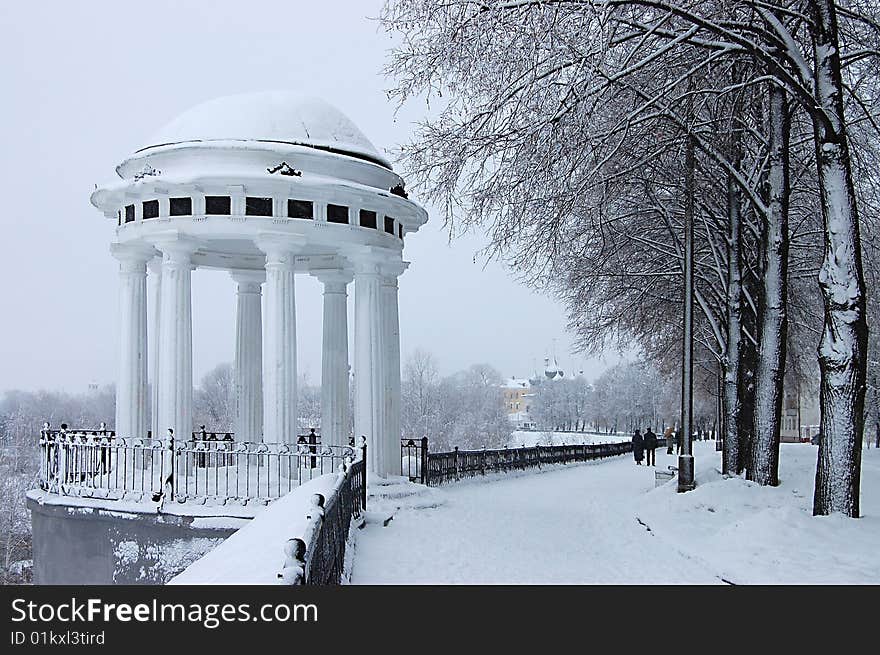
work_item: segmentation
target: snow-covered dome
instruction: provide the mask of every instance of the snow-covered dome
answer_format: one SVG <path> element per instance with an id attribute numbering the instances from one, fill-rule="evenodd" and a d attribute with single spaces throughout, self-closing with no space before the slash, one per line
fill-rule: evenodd
<path id="1" fill-rule="evenodd" d="M 136 152 L 141 153 L 153 148 L 186 143 L 213 141 L 245 141 L 272 142 L 307 146 L 362 158 L 391 169 L 389 161 L 379 153 L 373 145 L 354 123 L 338 109 L 318 98 L 304 96 L 288 91 L 269 91 L 220 97 L 195 106 L 177 117 L 153 135 L 148 145 Z"/>

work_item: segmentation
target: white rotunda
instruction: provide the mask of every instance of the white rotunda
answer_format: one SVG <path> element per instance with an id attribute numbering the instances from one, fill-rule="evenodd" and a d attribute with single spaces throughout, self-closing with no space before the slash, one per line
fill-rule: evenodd
<path id="1" fill-rule="evenodd" d="M 347 287 L 354 280 L 354 434 L 367 437 L 368 469 L 381 476 L 400 474 L 400 364 L 397 278 L 409 265 L 402 258 L 404 240 L 428 221 L 425 210 L 406 196 L 403 180 L 347 116 L 325 102 L 281 91 L 225 97 L 207 102 L 180 115 L 115 168 L 121 180 L 93 192 L 90 202 L 117 223 L 111 250 L 120 263 L 119 319 L 120 349 L 115 433 L 122 436 L 160 435 L 171 427 L 176 435 L 189 435 L 192 425 L 192 340 L 191 272 L 198 267 L 228 271 L 235 286 L 237 307 L 234 371 L 237 402 L 236 440 L 293 443 L 296 439 L 296 323 L 295 282 L 297 274 L 314 275 L 323 285 L 321 442 L 338 445 L 349 443 L 349 367 Z M 153 417 L 147 417 L 148 355 L 151 359 Z M 155 304 L 154 323 L 148 326 L 147 270 L 153 283 L 149 301 Z"/>

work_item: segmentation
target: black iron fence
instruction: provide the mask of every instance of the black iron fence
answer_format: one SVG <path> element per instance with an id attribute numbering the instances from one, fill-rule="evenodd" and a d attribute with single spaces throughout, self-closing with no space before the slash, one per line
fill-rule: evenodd
<path id="1" fill-rule="evenodd" d="M 401 440 L 401 456 L 402 474 L 411 480 L 433 486 L 489 473 L 538 468 L 544 465 L 573 463 L 604 458 L 631 452 L 632 446 L 630 441 L 617 443 L 556 445 L 515 448 L 470 450 L 464 451 L 456 447 L 453 451 L 438 453 L 429 452 L 427 438 L 419 440 Z"/>
<path id="2" fill-rule="evenodd" d="M 320 527 L 313 532 L 313 538 L 306 548 L 305 567 L 305 583 L 312 585 L 330 585 L 339 584 L 343 576 L 346 547 L 352 519 L 360 516 L 365 507 L 362 497 L 364 474 L 364 461 L 360 460 L 352 464 L 339 485 L 324 506 L 324 512 Z"/>
<path id="3" fill-rule="evenodd" d="M 428 468 L 427 464 L 428 450 L 428 441 L 427 436 L 417 440 L 411 439 L 401 439 L 401 475 L 407 477 L 412 481 L 419 482 L 423 484 L 427 484 L 426 476 Z"/>
<path id="4" fill-rule="evenodd" d="M 353 446 L 322 446 L 316 433 L 299 436 L 296 444 L 235 441 L 230 432 L 211 440 L 211 433 L 197 432 L 194 439 L 176 440 L 171 436 L 164 439 L 119 437 L 107 430 L 47 430 L 41 431 L 39 446 L 41 455 L 39 487 L 47 491 L 63 495 L 115 500 L 185 502 L 203 504 L 266 503 L 285 494 L 297 486 L 318 476 L 335 471 L 356 454 Z"/>
<path id="5" fill-rule="evenodd" d="M 366 461 L 366 444 L 360 448 L 360 459 L 353 461 L 349 458 L 344 465 L 344 474 L 339 480 L 328 498 L 320 494 L 314 494 L 312 508 L 307 516 L 307 526 L 302 538 L 289 539 L 284 549 L 286 557 L 283 570 L 278 577 L 288 584 L 335 585 L 341 583 L 345 569 L 346 548 L 352 520 L 361 516 L 366 509 L 367 496 Z"/>

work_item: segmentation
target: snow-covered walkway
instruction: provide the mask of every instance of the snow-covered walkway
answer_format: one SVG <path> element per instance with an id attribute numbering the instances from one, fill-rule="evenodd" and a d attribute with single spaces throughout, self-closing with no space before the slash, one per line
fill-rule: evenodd
<path id="1" fill-rule="evenodd" d="M 880 561 L 875 552 L 880 539 L 880 449 L 863 450 L 861 518 L 812 517 L 812 492 L 817 448 L 808 444 L 782 444 L 780 456 L 780 487 L 761 487 L 740 478 L 725 479 L 719 474 L 720 458 L 712 442 L 695 443 L 697 490 L 686 494 L 675 494 L 674 482 L 654 489 L 654 469 L 636 466 L 630 456 L 503 477 L 493 481 L 479 479 L 424 491 L 415 503 L 423 509 L 407 508 L 407 498 L 384 500 L 392 508 L 402 506 L 384 528 L 381 511 L 357 535 L 351 582 L 358 584 L 401 583 L 674 583 L 880 583 Z M 676 462 L 661 449 L 657 451 L 658 470 Z"/>
<path id="2" fill-rule="evenodd" d="M 354 584 L 399 583 L 721 583 L 720 578 L 705 565 L 673 549 L 666 548 L 633 517 L 640 497 L 654 487 L 654 468 L 636 466 L 631 456 L 567 466 L 490 481 L 469 481 L 434 490 L 441 505 L 431 509 L 401 509 L 387 526 L 371 521 L 358 535 L 352 578 Z M 675 458 L 665 456 L 665 450 L 657 450 L 657 466 L 664 470 Z"/>

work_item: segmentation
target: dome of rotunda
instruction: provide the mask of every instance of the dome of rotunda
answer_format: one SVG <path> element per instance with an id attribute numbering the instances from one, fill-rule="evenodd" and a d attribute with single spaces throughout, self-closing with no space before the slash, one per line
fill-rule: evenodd
<path id="1" fill-rule="evenodd" d="M 390 169 L 390 163 L 345 114 L 324 100 L 287 91 L 268 91 L 220 97 L 200 104 L 179 115 L 153 135 L 146 146 L 137 150 L 138 155 L 154 149 L 191 143 L 249 141 L 307 146 L 371 161 Z"/>

